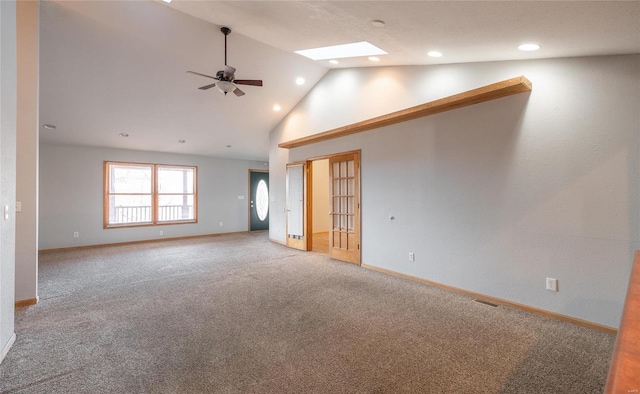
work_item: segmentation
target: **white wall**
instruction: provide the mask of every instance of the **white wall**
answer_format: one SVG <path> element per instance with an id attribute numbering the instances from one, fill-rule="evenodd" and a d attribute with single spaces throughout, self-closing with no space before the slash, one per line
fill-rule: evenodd
<path id="1" fill-rule="evenodd" d="M 0 213 L 0 363 L 15 340 L 14 327 L 14 293 L 15 263 L 15 220 L 14 211 L 15 207 L 16 167 L 16 72 L 16 2 L 0 1 L 0 149 L 0 212 L 4 206 L 9 206 L 9 216 L 6 220 Z"/>
<path id="2" fill-rule="evenodd" d="M 316 160 L 312 162 L 312 191 L 313 195 L 312 216 L 312 229 L 313 233 L 329 232 L 329 176 L 329 163 L 327 158 L 322 160 Z"/>
<path id="3" fill-rule="evenodd" d="M 264 162 L 214 158 L 210 157 L 114 149 L 42 144 L 40 148 L 40 207 L 39 250 L 48 249 L 174 237 L 244 231 L 248 231 L 248 169 L 267 169 Z M 103 229 L 103 164 L 104 160 L 183 165 L 194 165 L 198 167 L 198 223 L 127 228 Z M 73 232 L 79 232 L 79 238 L 73 238 Z M 237 196 L 245 196 L 240 201 Z M 161 229 L 164 234 L 159 236 Z"/>
<path id="4" fill-rule="evenodd" d="M 271 218 L 270 238 L 284 241 L 285 162 L 356 149 L 362 149 L 362 262 L 367 264 L 617 328 L 619 323 L 634 250 L 639 247 L 639 161 L 640 55 L 408 67 L 332 70 L 270 135 L 270 176 L 275 202 Z M 526 75 L 534 84 L 531 92 L 287 151 L 276 146 L 280 142 L 320 132 L 520 75 Z M 559 278 L 560 291 L 556 293 L 544 289 L 545 277 Z M 416 262 L 408 262 L 408 252 L 416 253 Z"/>
<path id="5" fill-rule="evenodd" d="M 17 149 L 20 153 L 17 157 L 16 170 L 17 174 L 16 199 L 21 202 L 21 212 L 16 213 L 16 301 L 37 299 L 38 295 L 37 283 L 38 271 L 37 245 L 38 227 L 38 140 L 39 136 L 38 107 L 38 34 L 39 1 L 17 1 L 17 24 L 18 85 L 17 124 Z"/>

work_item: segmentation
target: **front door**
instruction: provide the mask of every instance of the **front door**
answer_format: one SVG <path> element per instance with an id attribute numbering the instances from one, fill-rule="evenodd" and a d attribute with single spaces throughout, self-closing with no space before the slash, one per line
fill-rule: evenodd
<path id="1" fill-rule="evenodd" d="M 269 173 L 262 171 L 250 171 L 250 210 L 249 214 L 250 218 L 250 231 L 261 230 L 269 230 Z"/>
<path id="2" fill-rule="evenodd" d="M 336 259 L 360 265 L 361 260 L 360 253 L 360 200 L 359 173 L 360 169 L 359 158 L 359 152 L 356 152 L 329 157 L 330 205 L 330 213 L 331 219 L 329 237 L 329 251 L 330 257 Z"/>

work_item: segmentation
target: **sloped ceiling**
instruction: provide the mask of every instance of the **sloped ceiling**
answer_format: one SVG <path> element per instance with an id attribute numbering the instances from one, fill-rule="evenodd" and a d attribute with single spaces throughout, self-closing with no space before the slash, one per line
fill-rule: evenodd
<path id="1" fill-rule="evenodd" d="M 261 160 L 268 159 L 268 134 L 330 68 L 452 63 L 554 57 L 640 53 L 640 1 L 620 2 L 528 2 L 336 1 L 175 1 L 171 3 L 146 1 L 42 1 L 41 6 L 40 37 L 40 124 L 55 124 L 56 131 L 41 129 L 40 138 L 43 143 L 87 145 Z M 296 50 L 363 40 L 370 42 L 389 52 L 377 64 L 363 58 L 341 60 L 338 66 L 324 61 L 312 61 L 295 54 Z M 223 24 L 234 29 L 228 39 L 228 64 L 236 68 L 238 79 L 263 79 L 264 87 L 243 86 L 246 96 L 223 95 L 218 89 L 197 90 L 213 80 L 185 73 L 190 70 L 213 75 L 224 66 L 224 39 L 219 29 Z M 516 45 L 528 41 L 540 42 L 542 49 L 536 52 L 520 52 Z M 440 50 L 445 56 L 436 59 L 426 56 L 427 50 Z M 371 20 L 385 20 L 385 27 L 374 27 Z M 301 87 L 294 82 L 298 76 L 307 80 Z M 275 103 L 283 107 L 279 113 L 272 110 Z"/>

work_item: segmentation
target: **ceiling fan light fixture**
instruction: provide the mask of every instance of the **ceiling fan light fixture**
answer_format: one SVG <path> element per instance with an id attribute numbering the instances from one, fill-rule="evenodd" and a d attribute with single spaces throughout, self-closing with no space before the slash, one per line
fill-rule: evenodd
<path id="1" fill-rule="evenodd" d="M 220 81 L 216 83 L 216 87 L 222 92 L 226 94 L 230 92 L 232 92 L 237 88 L 233 83 L 226 81 Z"/>

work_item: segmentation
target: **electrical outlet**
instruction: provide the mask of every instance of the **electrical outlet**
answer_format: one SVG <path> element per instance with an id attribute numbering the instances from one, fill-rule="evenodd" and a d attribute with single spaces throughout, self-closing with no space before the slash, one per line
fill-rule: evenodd
<path id="1" fill-rule="evenodd" d="M 409 254 L 409 261 L 415 261 L 415 253 L 411 252 Z"/>
<path id="2" fill-rule="evenodd" d="M 74 238 L 78 238 L 79 236 L 79 232 L 74 232 L 73 235 Z"/>
<path id="3" fill-rule="evenodd" d="M 161 230 L 159 231 L 159 235 L 163 236 L 161 235 L 163 235 L 163 231 Z"/>
<path id="4" fill-rule="evenodd" d="M 553 278 L 546 278 L 546 289 L 549 290 L 558 292 L 558 280 Z"/>
<path id="5" fill-rule="evenodd" d="M 223 222 L 221 222 L 223 221 L 219 222 L 219 226 L 222 227 L 223 227 Z"/>

